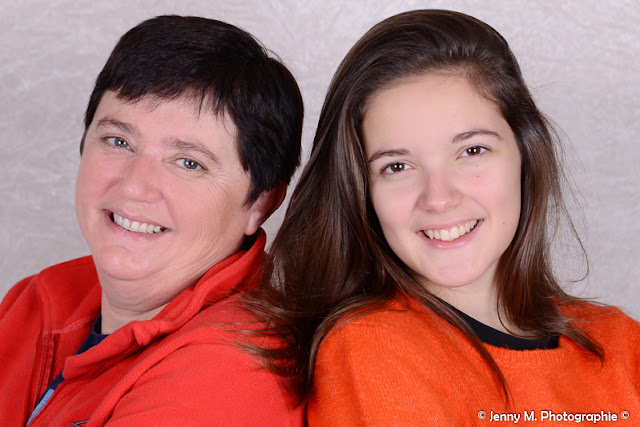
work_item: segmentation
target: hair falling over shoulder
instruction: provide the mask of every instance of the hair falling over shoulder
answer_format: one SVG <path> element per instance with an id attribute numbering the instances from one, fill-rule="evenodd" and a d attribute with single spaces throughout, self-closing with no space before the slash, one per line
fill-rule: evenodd
<path id="1" fill-rule="evenodd" d="M 372 27 L 348 53 L 334 75 L 323 106 L 310 158 L 293 193 L 284 221 L 270 249 L 270 257 L 262 289 L 247 299 L 248 307 L 268 326 L 260 333 L 282 339 L 283 345 L 276 348 L 253 348 L 269 369 L 281 376 L 287 386 L 303 404 L 312 389 L 314 363 L 320 343 L 331 329 L 366 312 L 379 308 L 395 295 L 405 295 L 416 300 L 464 332 L 495 374 L 496 384 L 509 402 L 508 385 L 495 362 L 464 320 L 420 285 L 386 243 L 368 195 L 368 169 L 362 141 L 361 125 L 370 99 L 379 91 L 405 78 L 435 72 L 462 76 L 483 96 L 494 104 L 513 130 L 522 159 L 522 196 L 520 220 L 514 239 L 500 260 L 497 275 L 499 301 L 509 319 L 521 329 L 539 337 L 557 334 L 566 336 L 600 358 L 604 358 L 603 348 L 560 308 L 582 302 L 563 291 L 551 270 L 549 243 L 554 220 L 566 217 L 571 232 L 577 237 L 562 197 L 563 173 L 561 167 L 559 141 L 548 122 L 536 106 L 523 79 L 517 62 L 504 38 L 490 26 L 472 17 L 457 12 L 438 10 L 417 10 L 393 16 Z"/>

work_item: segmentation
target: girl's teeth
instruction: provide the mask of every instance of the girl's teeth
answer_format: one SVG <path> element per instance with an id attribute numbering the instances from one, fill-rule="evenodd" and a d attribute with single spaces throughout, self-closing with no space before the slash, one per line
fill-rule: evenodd
<path id="1" fill-rule="evenodd" d="M 430 239 L 433 239 L 445 241 L 451 241 L 455 240 L 464 235 L 468 233 L 475 228 L 478 222 L 477 220 L 473 220 L 459 225 L 454 226 L 447 230 L 426 230 L 422 232 Z"/>
<path id="2" fill-rule="evenodd" d="M 454 227 L 451 229 L 450 236 L 451 240 L 452 240 L 456 239 L 460 237 L 459 229 L 458 227 Z"/>
<path id="3" fill-rule="evenodd" d="M 114 223 L 129 231 L 134 232 L 151 234 L 155 233 L 159 233 L 163 231 L 162 227 L 158 225 L 149 224 L 145 223 L 141 223 L 137 221 L 133 221 L 133 222 L 114 213 L 113 218 Z"/>

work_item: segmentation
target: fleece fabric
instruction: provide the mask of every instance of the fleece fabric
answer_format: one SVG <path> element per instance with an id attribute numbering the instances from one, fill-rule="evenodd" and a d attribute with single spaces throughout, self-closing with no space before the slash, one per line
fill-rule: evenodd
<path id="1" fill-rule="evenodd" d="M 43 409 L 30 423 L 29 427 L 75 425 L 89 426 L 263 425 L 302 425 L 302 412 L 290 408 L 276 378 L 260 367 L 258 361 L 237 346 L 240 336 L 232 330 L 255 328 L 256 324 L 239 306 L 237 300 L 242 290 L 255 284 L 260 263 L 264 255 L 265 233 L 261 230 L 251 249 L 236 253 L 211 268 L 194 287 L 184 290 L 152 320 L 132 322 L 113 332 L 98 345 L 79 355 L 75 355 L 100 311 L 101 290 L 92 258 L 86 257 L 54 266 L 20 282 L 10 290 L 0 305 L 0 418 L 6 426 L 23 426 L 46 388 L 62 369 L 65 379 Z"/>
<path id="2" fill-rule="evenodd" d="M 502 372 L 512 395 L 512 403 L 508 407 L 500 386 L 488 365 L 460 331 L 441 318 L 413 301 L 403 303 L 395 299 L 384 310 L 373 312 L 335 329 L 324 341 L 319 350 L 314 377 L 314 390 L 308 406 L 308 418 L 310 426 L 397 425 L 443 425 L 447 426 L 494 425 L 575 425 L 579 417 L 584 425 L 599 417 L 599 424 L 626 425 L 640 425 L 640 324 L 617 309 L 588 305 L 572 309 L 579 322 L 578 326 L 586 330 L 601 343 L 605 350 L 605 363 L 564 336 L 560 336 L 558 347 L 553 349 L 513 350 L 484 344 Z"/>

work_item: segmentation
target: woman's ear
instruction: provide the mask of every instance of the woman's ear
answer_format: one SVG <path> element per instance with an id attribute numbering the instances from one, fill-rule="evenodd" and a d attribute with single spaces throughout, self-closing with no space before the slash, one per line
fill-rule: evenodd
<path id="1" fill-rule="evenodd" d="M 258 198 L 250 207 L 250 215 L 246 225 L 245 235 L 253 235 L 259 228 L 281 205 L 286 195 L 287 184 L 283 183 L 267 191 L 263 192 Z"/>

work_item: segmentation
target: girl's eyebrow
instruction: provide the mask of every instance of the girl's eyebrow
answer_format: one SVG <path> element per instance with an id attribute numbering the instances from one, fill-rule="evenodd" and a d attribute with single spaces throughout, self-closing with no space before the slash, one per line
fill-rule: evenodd
<path id="1" fill-rule="evenodd" d="M 501 140 L 501 136 L 496 132 L 490 130 L 484 129 L 472 129 L 472 130 L 464 132 L 458 134 L 452 139 L 451 143 L 458 143 L 463 142 L 473 137 L 481 135 L 487 136 L 491 136 Z M 371 163 L 383 157 L 402 156 L 409 155 L 410 151 L 406 149 L 402 148 L 400 149 L 380 150 L 375 152 L 368 160 L 367 163 Z"/>
<path id="2" fill-rule="evenodd" d="M 481 135 L 492 136 L 498 139 L 502 139 L 500 135 L 493 131 L 485 129 L 473 129 L 469 131 L 457 134 L 452 140 L 452 143 L 459 143 L 467 140 L 475 136 Z"/>
<path id="3" fill-rule="evenodd" d="M 367 161 L 367 163 L 371 163 L 383 157 L 402 156 L 410 154 L 410 151 L 406 149 L 392 149 L 390 150 L 380 150 L 375 152 Z"/>

